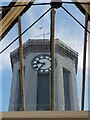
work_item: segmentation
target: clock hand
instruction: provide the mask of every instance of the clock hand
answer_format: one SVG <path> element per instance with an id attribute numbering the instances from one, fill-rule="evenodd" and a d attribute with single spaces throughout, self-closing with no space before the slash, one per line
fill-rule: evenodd
<path id="1" fill-rule="evenodd" d="M 43 62 L 37 61 L 38 64 L 44 64 L 46 62 Z"/>
<path id="2" fill-rule="evenodd" d="M 45 64 L 45 62 L 42 63 L 40 62 L 41 65 L 38 70 L 40 70 L 42 66 L 46 65 Z"/>

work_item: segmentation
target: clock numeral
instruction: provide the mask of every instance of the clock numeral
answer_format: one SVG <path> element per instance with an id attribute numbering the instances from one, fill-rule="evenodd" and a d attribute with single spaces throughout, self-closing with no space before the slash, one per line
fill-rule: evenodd
<path id="1" fill-rule="evenodd" d="M 51 71 L 51 67 L 50 66 L 49 71 Z"/>
<path id="2" fill-rule="evenodd" d="M 39 57 L 42 59 L 43 57 L 44 56 Z"/>
<path id="3" fill-rule="evenodd" d="M 34 61 L 34 64 L 38 63 L 36 62 L 38 61 Z"/>
<path id="4" fill-rule="evenodd" d="M 51 61 L 51 60 L 50 56 L 48 59 Z"/>
<path id="5" fill-rule="evenodd" d="M 46 69 L 45 72 L 48 72 L 50 70 Z"/>
<path id="6" fill-rule="evenodd" d="M 40 72 L 43 72 L 43 70 L 40 70 Z"/>
<path id="7" fill-rule="evenodd" d="M 39 67 L 37 65 L 33 67 L 37 69 Z"/>
<path id="8" fill-rule="evenodd" d="M 34 68 L 35 67 L 38 65 L 34 64 Z"/>
<path id="9" fill-rule="evenodd" d="M 40 68 L 36 68 L 37 72 L 39 69 Z"/>
<path id="10" fill-rule="evenodd" d="M 36 58 L 37 62 L 39 59 L 40 58 Z"/>
<path id="11" fill-rule="evenodd" d="M 49 59 L 49 57 L 47 56 L 44 58 Z"/>

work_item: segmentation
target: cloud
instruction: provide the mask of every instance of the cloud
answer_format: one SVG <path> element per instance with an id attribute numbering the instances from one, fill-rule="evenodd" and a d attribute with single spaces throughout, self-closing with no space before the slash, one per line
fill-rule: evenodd
<path id="1" fill-rule="evenodd" d="M 55 38 L 58 38 L 64 42 L 79 53 L 78 62 L 78 66 L 81 67 L 82 67 L 83 49 L 83 37 L 81 37 L 83 34 L 83 29 L 78 27 L 79 26 L 77 26 L 73 28 L 73 26 L 69 26 L 66 24 L 69 24 L 69 20 L 67 18 L 67 20 L 63 18 L 65 16 L 62 16 L 62 21 L 60 15 L 61 14 L 60 11 L 63 12 L 60 10 L 59 9 L 56 16 L 56 18 L 57 16 L 60 21 L 59 23 L 56 19 L 56 24 L 55 28 L 56 26 L 55 33 Z M 50 14 L 49 14 L 47 15 L 40 21 L 36 24 L 28 31 L 23 35 L 23 43 L 29 39 L 32 38 L 36 38 L 36 36 L 40 35 L 44 32 L 38 28 L 43 27 L 44 30 L 45 28 L 45 33 L 50 32 Z M 21 19 L 22 21 L 22 32 L 29 26 L 43 13 L 49 8 L 47 7 L 40 7 L 44 9 L 39 9 L 39 7 L 36 7 L 34 6 L 32 7 L 23 15 Z M 17 24 L 16 24 L 9 33 L 3 40 L 2 43 L 0 43 L 2 47 L 0 47 L 1 48 L 3 49 L 6 45 L 18 36 L 18 31 Z M 1 62 L 3 62 L 3 66 L 2 67 L 6 66 L 8 67 L 10 63 L 10 55 L 9 57 L 10 52 L 14 50 L 14 48 L 15 48 L 17 47 L 17 45 L 16 43 L 14 46 L 14 47 L 10 47 L 11 48 L 7 49 L 5 53 L 3 53 L 2 57 L 3 61 Z M 70 24 L 72 21 L 74 26 L 77 24 L 72 20 L 71 19 Z M 35 2 L 43 2 L 43 0 L 38 0 Z M 44 2 L 49 2 L 49 0 L 48 0 Z M 37 38 L 42 38 L 43 36 L 39 37 Z M 71 29 L 75 29 L 75 33 L 74 31 L 73 33 L 74 30 Z M 51 35 L 48 35 L 48 39 L 49 37 Z M 37 11 L 37 15 L 36 13 Z M 16 45 L 16 46 L 16 47 L 15 46 Z"/>
<path id="2" fill-rule="evenodd" d="M 13 46 L 13 47 L 5 51 L 1 56 L 0 61 L 2 61 L 2 68 L 1 66 L 2 70 L 5 69 L 10 68 L 11 70 L 11 65 L 10 56 L 10 52 L 11 52 L 16 49 L 16 46 Z"/>
<path id="3" fill-rule="evenodd" d="M 35 19 L 37 19 L 50 7 L 44 6 L 45 7 L 41 6 L 33 6 L 23 15 L 22 19 L 22 23 L 23 27 L 22 26 L 23 31 L 35 21 L 37 20 Z M 47 25 L 48 27 L 50 22 L 49 21 L 48 15 L 49 16 L 49 13 L 47 13 L 47 15 L 46 15 L 39 21 L 29 30 L 27 32 L 24 36 L 28 36 L 28 38 L 36 38 L 36 36 L 40 35 L 44 32 L 38 28 L 43 27 L 43 30 L 44 28 L 46 32 L 49 31 L 49 27 L 47 30 Z M 24 25 L 24 20 L 26 22 Z M 29 35 L 26 35 L 27 34 Z"/>
<path id="4" fill-rule="evenodd" d="M 21 19 L 22 21 L 22 32 L 27 28 L 29 28 L 27 27 L 31 25 L 29 24 L 31 24 L 40 16 L 41 16 L 42 13 L 46 11 L 45 10 L 48 8 L 44 8 L 44 10 L 42 10 L 39 14 L 39 16 L 36 15 L 36 12 L 38 8 L 34 9 L 36 7 L 31 8 L 33 9 L 28 10 L 25 14 L 26 15 L 23 15 Z M 18 28 L 17 23 L 10 31 L 5 38 L 1 41 L 0 46 L 0 51 L 4 48 L 12 41 L 18 36 Z M 0 59 L 2 62 L 2 69 L 5 68 L 10 67 L 10 52 L 17 48 L 18 46 L 18 42 L 14 43 L 14 45 L 10 46 L 9 49 L 8 49 L 2 54 Z M 26 41 L 31 38 L 36 38 L 35 36 L 42 34 L 42 31 L 38 29 L 41 27 L 41 22 L 39 22 L 28 31 L 24 34 L 22 38 L 23 38 L 23 43 Z M 2 61 L 1 59 L 2 57 Z M 48 19 L 47 20 L 48 22 Z"/>
<path id="5" fill-rule="evenodd" d="M 56 19 L 56 24 L 55 37 L 56 37 L 63 41 L 64 42 L 79 53 L 78 63 L 79 67 L 82 67 L 82 63 L 83 49 L 83 37 L 81 37 L 83 33 L 83 32 L 80 28 L 79 30 L 77 29 L 73 34 L 73 30 L 71 35 L 70 33 L 70 29 L 72 29 L 72 26 L 69 26 L 71 27 L 66 29 L 65 25 L 68 24 L 69 21 L 68 20 L 66 24 L 64 19 L 63 18 L 64 22 L 64 25 L 63 25 L 59 23 L 59 26 L 57 21 Z M 23 35 L 23 42 L 24 42 L 31 38 L 36 38 L 36 36 L 40 35 L 44 32 L 38 28 L 45 26 L 44 27 L 46 28 L 44 28 L 46 33 L 50 31 L 50 22 L 49 24 L 50 20 L 50 14 L 47 15 L 40 21 L 28 31 Z M 42 13 L 45 12 L 48 7 L 44 7 L 43 9 L 40 9 L 34 6 L 35 7 L 30 8 L 22 17 L 21 19 L 22 21 L 22 32 L 29 26 L 40 16 L 41 16 Z M 5 46 L 15 38 L 16 38 L 17 35 L 18 37 L 18 31 L 17 24 L 16 24 L 5 38 L 2 43 L 2 49 Z M 3 60 L 3 67 L 5 66 L 9 66 L 7 65 L 10 64 L 10 59 L 9 57 L 10 51 L 14 50 L 15 46 L 13 47 L 11 47 L 7 50 L 6 51 L 2 56 Z M 59 10 L 57 14 L 58 17 L 60 17 L 59 12 L 61 11 Z M 80 33 L 80 30 L 82 31 L 82 34 L 81 32 L 79 36 L 78 33 L 79 31 Z M 40 11 L 37 16 L 36 11 Z M 43 0 L 42 0 L 38 2 L 43 2 Z M 6 61 L 7 57 L 9 60 Z M 41 38 L 44 36 L 39 37 Z M 75 22 L 74 26 L 76 24 Z M 50 36 L 49 34 L 48 38 Z M 68 41 L 67 39 L 68 37 Z M 48 0 L 47 1 L 48 3 Z M 43 21 L 45 22 L 42 22 Z M 17 48 L 17 45 L 16 46 Z"/>
<path id="6" fill-rule="evenodd" d="M 83 41 L 79 38 L 79 36 L 77 36 L 75 38 L 73 37 L 73 41 L 72 38 L 68 37 L 68 35 L 66 35 L 67 34 L 71 35 L 68 33 L 65 32 L 66 30 L 64 30 L 65 28 L 63 28 L 63 27 L 61 28 L 61 33 L 57 32 L 57 34 L 56 34 L 56 38 L 58 38 L 70 47 L 75 50 L 75 51 L 78 52 L 78 54 L 79 56 L 78 56 L 78 67 L 82 68 L 82 62 L 83 62 Z M 59 29 L 57 31 L 60 31 Z M 68 40 L 67 38 L 69 38 Z M 63 33 L 63 36 L 62 33 Z M 65 34 L 64 34 L 65 33 Z"/>

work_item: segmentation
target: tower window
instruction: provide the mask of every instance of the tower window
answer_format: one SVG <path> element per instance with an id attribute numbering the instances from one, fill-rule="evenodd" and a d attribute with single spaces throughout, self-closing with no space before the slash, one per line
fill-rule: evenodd
<path id="1" fill-rule="evenodd" d="M 70 96 L 70 80 L 71 72 L 64 68 L 63 69 L 63 77 L 64 87 L 64 91 L 65 105 L 65 110 L 71 110 Z"/>
<path id="2" fill-rule="evenodd" d="M 17 83 L 18 81 L 17 88 L 18 86 L 17 91 L 17 98 L 18 96 L 17 103 L 17 111 L 20 111 L 21 109 L 21 90 L 20 77 L 20 70 L 16 71 L 18 72 L 17 75 L 18 73 L 17 78 L 18 76 L 18 80 Z"/>
<path id="3" fill-rule="evenodd" d="M 49 73 L 38 73 L 38 77 L 37 86 L 37 110 L 44 111 L 50 110 L 50 86 Z"/>
<path id="4" fill-rule="evenodd" d="M 17 103 L 17 111 L 21 111 L 22 105 L 22 100 L 21 93 L 21 89 L 20 76 L 20 68 L 17 72 L 17 81 L 18 79 L 17 84 L 17 98 L 18 96 Z M 24 67 L 24 76 L 25 76 L 25 65 Z M 25 77 L 24 77 L 24 78 L 25 78 Z"/>

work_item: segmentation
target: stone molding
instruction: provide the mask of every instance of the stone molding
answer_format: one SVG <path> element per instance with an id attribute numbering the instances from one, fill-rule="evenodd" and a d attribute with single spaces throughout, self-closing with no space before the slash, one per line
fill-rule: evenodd
<path id="1" fill-rule="evenodd" d="M 42 40 L 44 39 L 29 39 L 28 41 L 23 44 L 23 58 L 25 59 L 26 56 L 31 53 L 38 53 L 40 52 L 45 53 L 49 53 L 50 51 L 50 41 L 48 39 Z M 75 62 L 76 72 L 77 72 L 78 57 L 78 53 L 72 49 L 68 46 L 58 39 L 55 39 L 55 53 L 57 53 L 63 56 L 64 57 L 66 57 L 70 59 Z M 13 64 L 14 64 L 19 61 L 19 48 L 17 48 L 17 49 L 10 53 L 10 55 L 12 67 L 13 69 Z"/>

